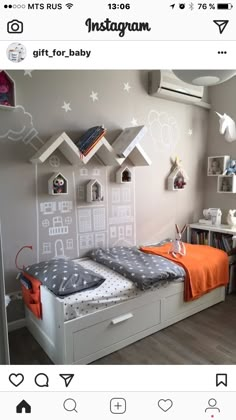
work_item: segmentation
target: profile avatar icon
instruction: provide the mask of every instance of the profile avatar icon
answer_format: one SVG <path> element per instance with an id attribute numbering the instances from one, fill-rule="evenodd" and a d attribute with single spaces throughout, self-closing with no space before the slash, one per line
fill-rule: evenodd
<path id="1" fill-rule="evenodd" d="M 216 408 L 217 402 L 214 398 L 212 398 L 208 400 L 208 406 L 205 410 L 205 412 L 212 412 L 212 413 L 217 411 L 219 414 L 220 410 L 217 406 Z"/>

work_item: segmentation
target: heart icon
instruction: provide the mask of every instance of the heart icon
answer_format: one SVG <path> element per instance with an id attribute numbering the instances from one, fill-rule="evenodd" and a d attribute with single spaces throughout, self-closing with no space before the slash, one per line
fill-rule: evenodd
<path id="1" fill-rule="evenodd" d="M 165 399 L 161 399 L 158 401 L 158 405 L 161 410 L 165 412 L 167 412 L 173 405 L 173 401 L 169 399 L 163 400 Z"/>
<path id="2" fill-rule="evenodd" d="M 24 381 L 24 377 L 23 374 L 19 373 L 17 374 L 11 374 L 9 377 L 9 381 L 16 387 L 17 387 Z"/>

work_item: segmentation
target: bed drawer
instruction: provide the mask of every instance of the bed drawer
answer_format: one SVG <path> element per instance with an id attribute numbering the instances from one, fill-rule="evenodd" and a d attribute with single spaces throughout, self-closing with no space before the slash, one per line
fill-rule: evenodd
<path id="1" fill-rule="evenodd" d="M 160 323 L 161 319 L 160 301 L 159 301 L 146 305 L 142 306 L 113 318 L 91 326 L 82 330 L 73 333 L 74 362 L 80 359 L 103 349 L 151 327 Z"/>

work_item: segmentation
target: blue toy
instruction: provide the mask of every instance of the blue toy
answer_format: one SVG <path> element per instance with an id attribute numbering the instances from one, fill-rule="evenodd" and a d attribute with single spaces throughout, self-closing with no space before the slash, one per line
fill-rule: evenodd
<path id="1" fill-rule="evenodd" d="M 230 160 L 228 166 L 225 171 L 224 175 L 227 175 L 236 174 L 236 160 Z"/>

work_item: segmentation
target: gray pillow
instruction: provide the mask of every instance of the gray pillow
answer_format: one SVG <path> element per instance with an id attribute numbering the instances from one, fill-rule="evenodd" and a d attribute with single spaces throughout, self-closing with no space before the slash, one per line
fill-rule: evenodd
<path id="1" fill-rule="evenodd" d="M 105 281 L 105 279 L 99 275 L 83 267 L 72 260 L 60 259 L 55 259 L 42 262 L 26 267 L 23 274 L 25 277 L 29 276 L 39 280 L 43 284 L 57 296 L 65 296 L 77 292 L 97 287 Z"/>

